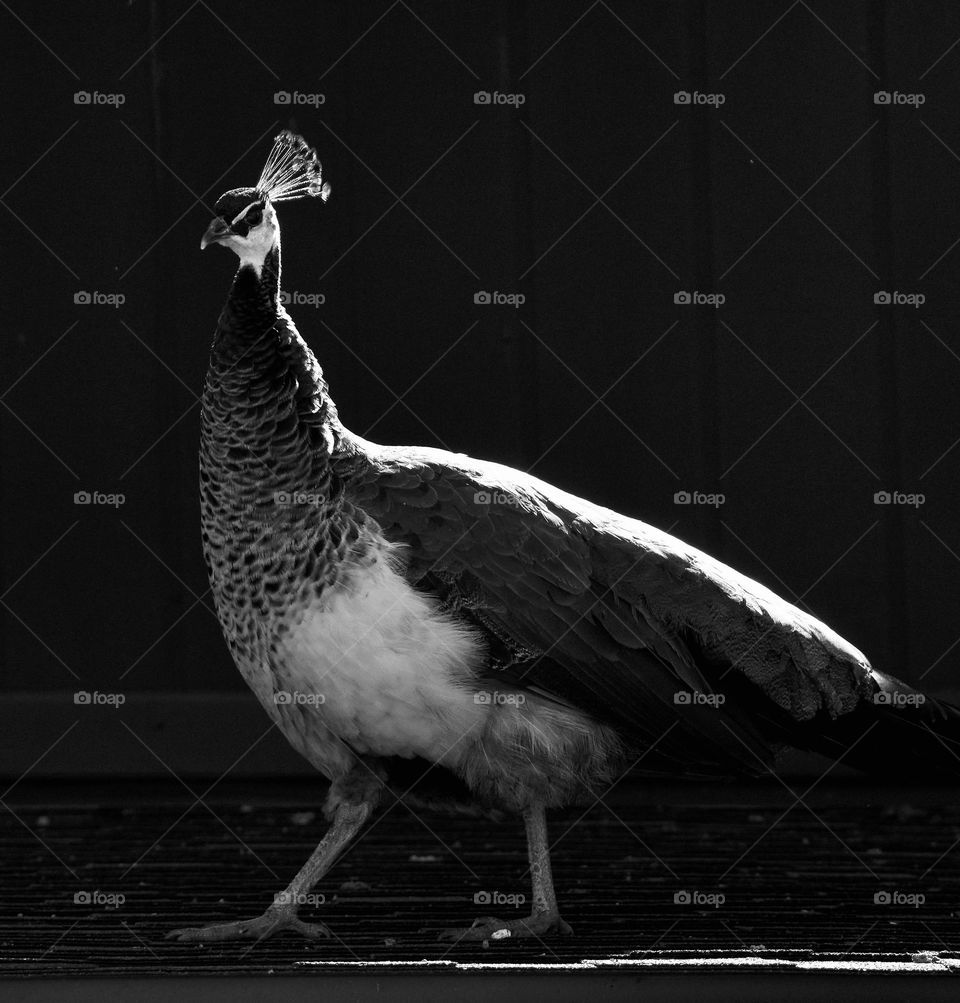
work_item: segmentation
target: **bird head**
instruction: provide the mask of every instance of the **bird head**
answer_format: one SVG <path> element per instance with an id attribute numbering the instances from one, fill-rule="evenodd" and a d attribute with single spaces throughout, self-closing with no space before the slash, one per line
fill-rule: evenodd
<path id="1" fill-rule="evenodd" d="M 330 185 L 322 180 L 322 169 L 316 153 L 301 137 L 289 131 L 278 134 L 256 187 L 230 190 L 221 196 L 214 207 L 216 215 L 209 225 L 201 240 L 201 251 L 214 242 L 223 244 L 239 255 L 241 266 L 250 265 L 260 275 L 266 257 L 279 242 L 279 225 L 274 206 L 275 202 L 318 195 L 324 202 L 330 197 Z"/>

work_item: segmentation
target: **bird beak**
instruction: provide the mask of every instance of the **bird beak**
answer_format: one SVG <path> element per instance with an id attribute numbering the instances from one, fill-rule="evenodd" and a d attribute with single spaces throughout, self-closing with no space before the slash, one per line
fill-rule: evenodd
<path id="1" fill-rule="evenodd" d="M 210 224 L 203 236 L 201 240 L 200 248 L 203 250 L 210 244 L 223 241 L 234 234 L 230 227 L 222 217 L 216 217 Z"/>

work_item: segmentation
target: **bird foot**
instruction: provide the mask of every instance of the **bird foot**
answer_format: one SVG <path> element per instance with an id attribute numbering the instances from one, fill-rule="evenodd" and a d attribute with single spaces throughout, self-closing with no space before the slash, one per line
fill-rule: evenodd
<path id="1" fill-rule="evenodd" d="M 331 934 L 328 928 L 322 923 L 308 923 L 299 919 L 293 910 L 270 907 L 260 916 L 253 919 L 198 927 L 183 928 L 172 931 L 166 935 L 166 939 L 190 943 L 208 943 L 246 939 L 258 941 L 265 939 L 283 930 L 291 930 L 300 934 L 309 939 L 329 938 Z"/>
<path id="2" fill-rule="evenodd" d="M 541 938 L 552 935 L 572 935 L 574 930 L 556 913 L 542 912 L 521 919 L 504 921 L 491 917 L 479 917 L 470 927 L 445 929 L 438 936 L 438 940 L 467 941 L 480 941 L 534 937 Z"/>

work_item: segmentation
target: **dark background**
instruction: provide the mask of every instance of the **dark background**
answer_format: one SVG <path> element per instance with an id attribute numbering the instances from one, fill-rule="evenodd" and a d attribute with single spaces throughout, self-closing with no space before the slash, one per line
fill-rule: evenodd
<path id="1" fill-rule="evenodd" d="M 289 308 L 323 365 L 345 424 L 376 441 L 438 445 L 520 466 L 571 491 L 674 532 L 814 612 L 885 668 L 938 693 L 960 685 L 960 447 L 960 334 L 956 325 L 960 260 L 960 7 L 952 3 L 498 3 L 187 3 L 20 5 L 2 10 L 4 137 L 0 158 L 3 218 L 0 598 L 0 770 L 14 777 L 72 773 L 237 775 L 306 771 L 244 689 L 211 611 L 199 540 L 197 489 L 198 402 L 210 339 L 236 263 L 222 248 L 199 253 L 199 240 L 222 190 L 255 183 L 275 132 L 291 126 L 318 147 L 333 199 L 282 204 L 284 289 L 325 300 Z M 720 308 L 674 304 L 679 290 L 724 294 Z M 120 708 L 75 705 L 78 690 L 123 695 Z M 474 304 L 478 290 L 523 294 L 522 307 Z M 73 504 L 78 491 L 124 494 L 122 507 Z M 922 307 L 874 304 L 879 290 L 924 295 Z M 879 490 L 925 495 L 922 506 L 874 504 Z M 474 104 L 476 91 L 523 94 L 522 106 Z M 724 494 L 722 506 L 674 504 L 678 491 Z M 723 94 L 723 105 L 675 105 L 676 91 Z M 876 105 L 878 90 L 924 95 L 924 104 Z M 125 296 L 122 307 L 74 303 L 78 291 Z M 123 105 L 74 103 L 76 91 L 123 94 Z M 277 91 L 325 96 L 318 106 L 275 104 Z"/>

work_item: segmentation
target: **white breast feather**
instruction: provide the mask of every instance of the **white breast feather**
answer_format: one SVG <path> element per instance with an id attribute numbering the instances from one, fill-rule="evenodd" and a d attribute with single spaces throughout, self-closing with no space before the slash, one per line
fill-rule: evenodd
<path id="1" fill-rule="evenodd" d="M 474 699 L 476 672 L 482 661 L 482 648 L 471 632 L 436 610 L 432 600 L 413 589 L 385 556 L 368 568 L 353 573 L 349 586 L 340 586 L 320 599 L 285 636 L 280 662 L 285 667 L 284 687 L 320 697 L 315 708 L 325 725 L 359 752 L 377 755 L 422 756 L 436 763 L 457 758 L 453 747 L 479 737 L 488 708 Z"/>

